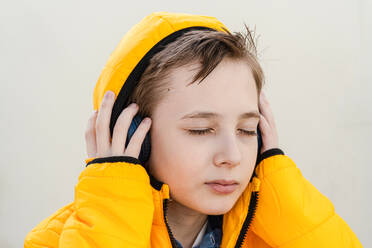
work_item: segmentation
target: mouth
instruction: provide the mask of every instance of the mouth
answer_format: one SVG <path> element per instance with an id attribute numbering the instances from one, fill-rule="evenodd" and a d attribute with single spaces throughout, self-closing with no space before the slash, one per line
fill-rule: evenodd
<path id="1" fill-rule="evenodd" d="M 239 184 L 237 181 L 233 180 L 213 180 L 215 181 L 211 181 L 204 183 L 209 186 L 211 190 L 212 190 L 216 193 L 223 194 L 228 194 L 233 192 L 237 189 Z"/>

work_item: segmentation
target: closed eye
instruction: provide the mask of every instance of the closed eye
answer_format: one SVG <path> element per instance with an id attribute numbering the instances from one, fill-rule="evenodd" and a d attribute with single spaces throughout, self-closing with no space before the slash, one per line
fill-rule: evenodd
<path id="1" fill-rule="evenodd" d="M 209 133 L 213 133 L 215 131 L 212 129 L 203 129 L 199 130 L 186 130 L 192 135 L 204 135 Z M 242 129 L 238 129 L 245 135 L 250 136 L 257 136 L 257 135 L 256 131 L 250 131 Z"/>
<path id="2" fill-rule="evenodd" d="M 195 135 L 203 135 L 208 133 L 212 133 L 214 131 L 210 131 L 213 129 L 205 129 L 201 130 L 187 130 L 190 134 Z"/>

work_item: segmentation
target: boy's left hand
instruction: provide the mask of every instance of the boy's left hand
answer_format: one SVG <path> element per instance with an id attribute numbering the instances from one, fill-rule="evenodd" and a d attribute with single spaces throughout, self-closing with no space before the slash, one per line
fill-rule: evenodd
<path id="1" fill-rule="evenodd" d="M 278 135 L 276 126 L 273 114 L 269 103 L 265 95 L 261 89 L 259 106 L 260 116 L 259 127 L 261 132 L 262 140 L 262 147 L 260 153 L 261 154 L 267 150 L 274 148 L 279 148 L 278 145 Z"/>

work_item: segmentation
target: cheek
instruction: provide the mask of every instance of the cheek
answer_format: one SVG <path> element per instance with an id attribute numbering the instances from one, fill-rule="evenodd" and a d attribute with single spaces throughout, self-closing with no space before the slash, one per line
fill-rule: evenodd
<path id="1" fill-rule="evenodd" d="M 194 142 L 183 134 L 178 131 L 178 132 L 167 129 L 165 133 L 164 129 L 151 132 L 151 152 L 149 164 L 151 173 L 159 180 L 170 185 L 175 180 L 180 183 L 186 181 L 192 180 L 197 175 L 202 175 L 201 171 L 204 170 L 199 165 L 208 164 L 204 160 L 209 152 L 203 150 L 201 146 Z"/>
<path id="2" fill-rule="evenodd" d="M 249 149 L 244 156 L 245 156 L 245 166 L 243 166 L 240 168 L 241 172 L 241 176 L 242 174 L 244 176 L 243 181 L 246 182 L 247 185 L 254 171 L 256 162 L 257 160 L 257 143 L 254 145 L 249 147 Z"/>
<path id="3" fill-rule="evenodd" d="M 202 181 L 202 177 L 205 173 L 205 168 L 203 168 L 203 163 L 200 158 L 195 157 L 195 154 L 188 152 L 191 150 L 179 150 L 175 149 L 175 151 L 164 154 L 159 154 L 159 153 L 155 155 L 157 162 L 153 164 L 154 169 L 154 173 L 172 188 L 176 187 L 181 188 L 186 187 L 200 183 Z"/>

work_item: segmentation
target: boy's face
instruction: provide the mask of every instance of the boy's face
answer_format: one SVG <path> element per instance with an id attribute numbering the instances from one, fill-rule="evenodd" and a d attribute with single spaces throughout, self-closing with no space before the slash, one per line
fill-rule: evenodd
<path id="1" fill-rule="evenodd" d="M 239 118 L 243 113 L 252 112 L 258 113 L 256 85 L 250 69 L 245 61 L 235 61 L 225 58 L 200 84 L 194 83 L 188 86 L 195 72 L 196 64 L 192 64 L 173 70 L 170 77 L 170 89 L 159 105 L 156 106 L 152 115 L 151 140 L 151 153 L 149 164 L 151 173 L 159 180 L 169 185 L 171 198 L 184 206 L 199 212 L 212 215 L 223 214 L 231 209 L 246 187 L 253 172 L 257 153 L 257 136 L 244 133 L 243 130 L 256 132 L 259 120 L 258 118 Z M 236 180 L 238 184 L 232 193 L 221 193 L 213 189 L 207 182 L 220 179 L 231 180 Z M 184 117 L 197 112 L 207 112 L 216 113 L 216 118 L 208 115 L 191 118 Z M 203 134 L 192 134 L 187 130 L 208 130 Z"/>

